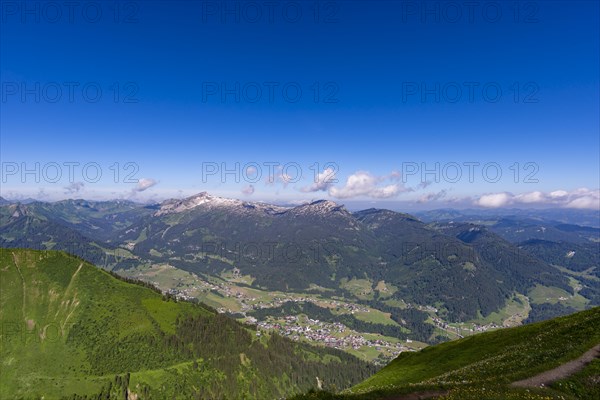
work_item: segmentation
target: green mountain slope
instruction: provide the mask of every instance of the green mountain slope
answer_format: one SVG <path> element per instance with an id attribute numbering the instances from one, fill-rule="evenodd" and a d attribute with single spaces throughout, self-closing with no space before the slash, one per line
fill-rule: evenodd
<path id="1" fill-rule="evenodd" d="M 277 398 L 317 387 L 317 377 L 327 386 L 341 388 L 357 383 L 374 371 L 372 367 L 345 353 L 331 349 L 319 349 L 289 341 L 276 335 L 258 334 L 252 327 L 240 324 L 201 305 L 167 299 L 152 288 L 124 281 L 79 259 L 60 252 L 13 249 L 0 249 L 0 321 L 2 327 L 0 357 L 0 398 L 80 398 L 73 395 L 114 399 L 128 390 L 143 399 L 238 398 Z"/>
<path id="2" fill-rule="evenodd" d="M 415 353 L 403 353 L 379 372 L 341 395 L 335 396 L 322 393 L 309 394 L 301 398 L 358 398 L 362 399 L 399 398 L 401 394 L 422 392 L 443 393 L 449 398 L 475 399 L 492 398 L 519 398 L 525 389 L 512 388 L 509 384 L 554 368 L 578 357 L 600 343 L 600 307 L 539 323 L 476 335 L 471 337 L 430 347 Z M 550 397 L 538 397 L 531 393 L 528 398 L 554 398 L 561 395 L 560 390 L 569 393 L 568 387 L 556 383 L 553 389 L 539 392 Z M 597 364 L 592 364 L 580 374 L 588 378 L 597 368 Z M 574 388 L 581 383 L 575 375 L 575 382 L 570 381 Z"/>

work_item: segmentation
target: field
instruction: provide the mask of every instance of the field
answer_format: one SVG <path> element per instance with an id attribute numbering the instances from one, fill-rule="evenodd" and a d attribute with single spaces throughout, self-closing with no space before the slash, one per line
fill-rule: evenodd
<path id="1" fill-rule="evenodd" d="M 531 302 L 536 304 L 547 303 L 554 304 L 559 303 L 579 309 L 583 309 L 588 302 L 589 301 L 577 293 L 573 295 L 559 288 L 536 285 L 528 294 L 531 300 Z M 571 285 L 576 287 L 577 282 L 574 278 L 570 278 Z"/>
<path id="2" fill-rule="evenodd" d="M 531 308 L 529 302 L 529 298 L 523 295 L 517 294 L 509 300 L 504 308 L 485 317 L 482 317 L 472 321 L 483 325 L 488 324 L 495 324 L 501 326 L 505 325 L 505 321 L 507 326 L 516 326 L 526 319 Z"/>

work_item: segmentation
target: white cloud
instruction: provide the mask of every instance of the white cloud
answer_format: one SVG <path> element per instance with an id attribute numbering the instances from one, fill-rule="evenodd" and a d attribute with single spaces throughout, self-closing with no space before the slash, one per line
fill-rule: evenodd
<path id="1" fill-rule="evenodd" d="M 279 171 L 274 174 L 270 174 L 265 177 L 264 182 L 267 185 L 271 186 L 277 183 L 281 183 L 285 189 L 290 182 L 292 182 L 295 178 L 291 176 L 288 174 L 281 172 L 283 168 L 279 167 L 276 169 Z"/>
<path id="2" fill-rule="evenodd" d="M 600 190 L 591 191 L 593 190 L 583 189 L 579 189 L 575 191 L 574 195 L 569 197 L 569 201 L 565 207 L 570 208 L 598 209 L 600 209 Z"/>
<path id="3" fill-rule="evenodd" d="M 309 186 L 301 188 L 301 192 L 309 192 L 326 191 L 332 187 L 333 183 L 337 182 L 335 171 L 331 168 L 327 168 L 321 173 L 317 174 L 315 181 Z"/>
<path id="4" fill-rule="evenodd" d="M 408 191 L 403 185 L 396 183 L 381 187 L 378 185 L 387 178 L 383 177 L 378 177 L 365 171 L 358 171 L 348 177 L 344 186 L 340 188 L 331 186 L 329 189 L 329 195 L 336 198 L 349 198 L 361 196 L 376 198 L 388 198 L 397 196 L 400 193 Z"/>
<path id="5" fill-rule="evenodd" d="M 279 178 L 282 183 L 285 188 L 289 182 L 290 183 L 293 179 L 290 175 L 283 173 L 279 175 Z"/>
<path id="6" fill-rule="evenodd" d="M 547 196 L 543 193 L 539 191 L 536 191 L 528 193 L 522 194 L 515 196 L 515 200 L 519 202 L 526 203 L 539 203 L 544 202 L 547 200 Z"/>
<path id="7" fill-rule="evenodd" d="M 400 193 L 400 192 L 404 191 L 402 186 L 398 184 L 392 184 L 382 188 L 374 189 L 369 195 L 370 197 L 379 198 L 385 198 L 394 197 Z"/>
<path id="8" fill-rule="evenodd" d="M 391 172 L 389 176 L 389 179 L 393 181 L 400 181 L 402 176 L 400 171 L 395 170 Z"/>
<path id="9" fill-rule="evenodd" d="M 563 190 L 555 190 L 557 191 L 550 192 L 549 195 L 550 198 L 557 199 L 566 197 L 569 193 L 567 191 Z"/>
<path id="10" fill-rule="evenodd" d="M 505 206 L 511 202 L 512 198 L 512 194 L 504 192 L 504 193 L 489 194 L 483 195 L 476 201 L 476 204 L 483 207 L 495 208 Z"/>
<path id="11" fill-rule="evenodd" d="M 74 182 L 69 185 L 65 187 L 64 186 L 65 192 L 63 193 L 68 194 L 74 194 L 79 192 L 83 190 L 84 186 L 84 183 L 82 182 Z"/>
<path id="12" fill-rule="evenodd" d="M 252 195 L 255 191 L 255 190 L 254 186 L 250 184 L 251 185 L 246 186 L 242 189 L 242 193 L 246 195 Z"/>
<path id="13" fill-rule="evenodd" d="M 522 204 L 551 206 L 571 208 L 600 209 L 600 190 L 592 190 L 585 188 L 580 188 L 570 192 L 563 190 L 557 190 L 547 193 L 536 191 L 524 193 L 516 195 L 507 192 L 487 194 L 481 196 L 475 200 L 475 204 L 479 206 L 495 208 L 510 205 L 517 205 Z"/>
<path id="14" fill-rule="evenodd" d="M 143 178 L 139 179 L 137 184 L 135 188 L 131 189 L 134 193 L 138 192 L 142 192 L 156 185 L 158 182 L 153 179 L 149 178 Z"/>

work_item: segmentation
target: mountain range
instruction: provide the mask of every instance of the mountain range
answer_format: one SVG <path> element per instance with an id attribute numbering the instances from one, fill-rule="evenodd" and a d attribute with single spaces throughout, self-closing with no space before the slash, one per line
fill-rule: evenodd
<path id="1" fill-rule="evenodd" d="M 207 279 L 232 272 L 252 279 L 247 285 L 258 290 L 308 293 L 317 291 L 393 313 L 400 301 L 416 307 L 433 307 L 437 316 L 449 322 L 461 322 L 486 317 L 503 309 L 516 294 L 528 295 L 533 291 L 553 290 L 566 296 L 577 296 L 582 306 L 600 303 L 600 269 L 598 265 L 598 228 L 498 217 L 495 223 L 476 224 L 469 220 L 440 220 L 426 223 L 411 215 L 382 209 L 373 209 L 351 212 L 341 205 L 325 200 L 289 207 L 228 199 L 201 193 L 184 199 L 174 199 L 151 205 L 142 205 L 126 201 L 105 201 L 68 200 L 52 203 L 9 204 L 0 207 L 0 247 L 63 250 L 110 270 L 122 273 L 141 266 L 168 265 Z M 571 309 L 560 304 L 552 304 L 537 313 L 536 319 L 552 316 Z M 430 330 L 424 335 L 413 336 L 423 341 L 435 340 Z M 539 237 L 541 223 L 551 235 Z M 544 299 L 531 302 L 534 309 L 540 309 Z M 360 291 L 351 288 L 363 285 Z"/>

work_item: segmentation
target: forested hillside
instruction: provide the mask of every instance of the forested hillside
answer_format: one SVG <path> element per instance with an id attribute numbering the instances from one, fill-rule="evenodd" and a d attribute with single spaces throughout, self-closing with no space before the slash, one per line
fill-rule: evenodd
<path id="1" fill-rule="evenodd" d="M 316 348 L 257 330 L 251 326 L 243 325 L 203 305 L 176 301 L 152 288 L 120 279 L 77 258 L 61 252 L 2 249 L 0 253 L 2 346 L 2 382 L 0 393 L 1 399 L 22 398 L 56 398 L 62 396 L 120 399 L 125 390 L 136 393 L 139 399 L 199 398 L 276 398 L 318 387 L 318 378 L 323 387 L 344 388 L 356 383 L 373 373 L 375 368 L 346 353 L 334 349 Z"/>

